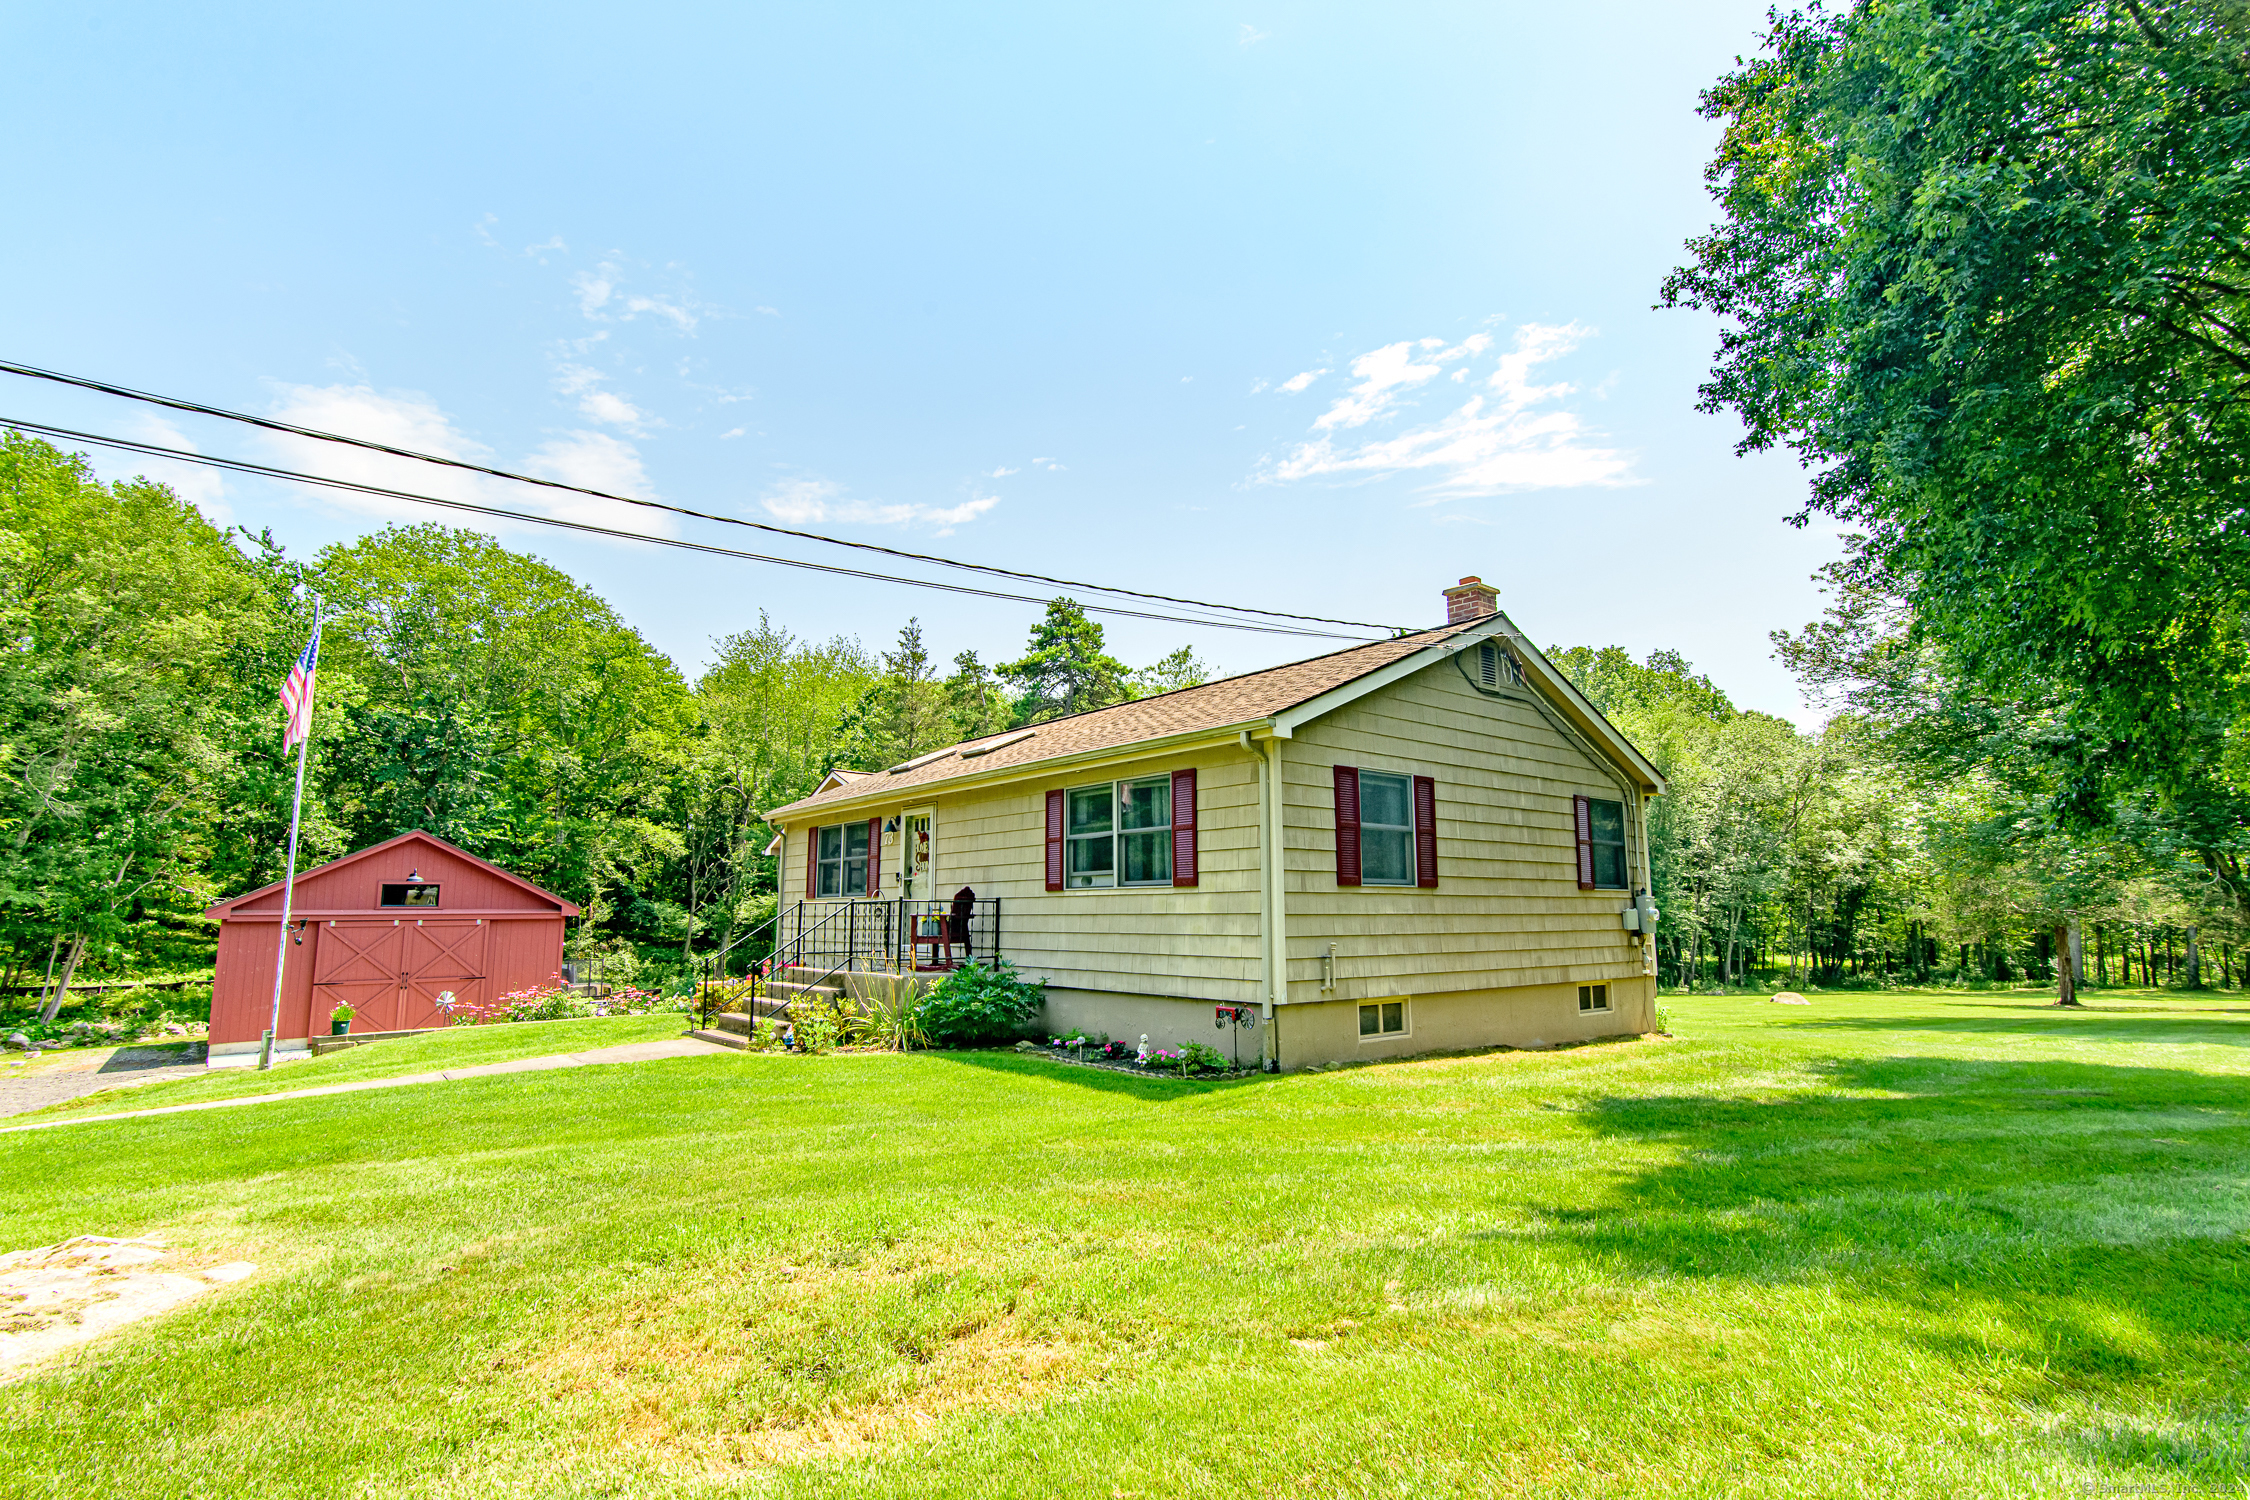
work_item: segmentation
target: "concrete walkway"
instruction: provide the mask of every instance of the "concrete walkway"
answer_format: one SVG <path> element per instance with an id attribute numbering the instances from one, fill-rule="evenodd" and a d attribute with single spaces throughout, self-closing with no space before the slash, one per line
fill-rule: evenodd
<path id="1" fill-rule="evenodd" d="M 541 1056 L 441 1071 L 359 1081 L 108 1114 L 77 1116 L 0 1128 L 0 1135 L 65 1126 L 226 1108 L 488 1076 L 681 1057 L 729 1054 L 729 1049 L 689 1037 L 627 1044 L 575 1053 Z"/>

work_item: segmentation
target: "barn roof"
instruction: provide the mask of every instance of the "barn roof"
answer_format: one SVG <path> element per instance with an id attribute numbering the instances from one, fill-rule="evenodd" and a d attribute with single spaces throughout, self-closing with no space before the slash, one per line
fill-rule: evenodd
<path id="1" fill-rule="evenodd" d="M 577 916 L 578 906 L 435 835 L 416 829 L 297 873 L 295 880 L 300 886 L 317 876 L 341 869 L 413 841 L 470 864 L 540 900 L 553 905 L 560 916 Z M 210 906 L 204 914 L 208 919 L 223 920 L 241 906 L 282 890 L 284 882 L 276 882 Z"/>

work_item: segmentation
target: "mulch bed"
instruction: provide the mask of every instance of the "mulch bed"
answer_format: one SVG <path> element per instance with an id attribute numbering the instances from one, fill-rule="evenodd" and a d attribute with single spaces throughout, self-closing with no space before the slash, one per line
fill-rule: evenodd
<path id="1" fill-rule="evenodd" d="M 1101 1070 L 1135 1077 L 1163 1079 L 1169 1081 L 1221 1081 L 1262 1076 L 1262 1070 L 1254 1063 L 1225 1071 L 1188 1073 L 1147 1068 L 1132 1062 L 1074 1055 L 1059 1049 L 1042 1047 L 1014 1055 L 1041 1057 L 1067 1066 Z"/>

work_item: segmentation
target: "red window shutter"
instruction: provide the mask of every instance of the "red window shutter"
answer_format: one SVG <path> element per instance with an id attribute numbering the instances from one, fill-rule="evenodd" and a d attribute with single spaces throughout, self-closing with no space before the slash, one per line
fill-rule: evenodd
<path id="1" fill-rule="evenodd" d="M 880 877 L 881 871 L 880 843 L 882 830 L 882 818 L 876 817 L 868 820 L 868 831 L 867 896 L 876 899 L 881 897 Z"/>
<path id="2" fill-rule="evenodd" d="M 1196 804 L 1197 774 L 1193 768 L 1173 772 L 1171 785 L 1172 835 L 1172 884 L 1176 887 L 1196 887 L 1199 883 L 1197 812 Z"/>
<path id="3" fill-rule="evenodd" d="M 1336 881 L 1339 886 L 1360 886 L 1362 881 L 1358 769 L 1340 765 L 1333 768 L 1336 833 Z"/>
<path id="4" fill-rule="evenodd" d="M 1418 888 L 1435 889 L 1439 885 L 1438 875 L 1434 778 L 1416 775 L 1412 779 L 1415 834 L 1416 881 Z"/>
<path id="5" fill-rule="evenodd" d="M 1574 797 L 1578 884 L 1580 889 L 1594 889 L 1594 870 L 1591 835 L 1590 798 L 1581 795 Z"/>
<path id="6" fill-rule="evenodd" d="M 1064 792 L 1058 789 L 1049 791 L 1046 796 L 1045 887 L 1049 891 L 1060 891 L 1064 889 Z"/>
<path id="7" fill-rule="evenodd" d="M 819 828 L 810 828 L 807 834 L 806 886 L 805 893 L 807 899 L 814 899 L 818 895 L 817 884 Z"/>

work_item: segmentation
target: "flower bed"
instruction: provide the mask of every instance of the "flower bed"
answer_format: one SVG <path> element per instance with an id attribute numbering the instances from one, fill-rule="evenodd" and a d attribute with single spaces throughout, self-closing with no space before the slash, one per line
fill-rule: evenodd
<path id="1" fill-rule="evenodd" d="M 696 1008 L 690 1000 L 619 985 L 600 995 L 580 994 L 556 982 L 507 993 L 486 1004 L 462 1001 L 444 1008 L 453 1026 L 675 1013 L 692 1014 Z"/>
<path id="2" fill-rule="evenodd" d="M 1044 1047 L 1029 1041 L 1017 1043 L 1017 1052 L 1043 1053 L 1065 1062 L 1129 1073 L 1182 1078 L 1215 1078 L 1253 1074 L 1262 1070 L 1258 1059 L 1238 1066 L 1215 1048 L 1193 1041 L 1176 1046 L 1152 1046 L 1145 1036 L 1135 1045 L 1075 1029 L 1063 1035 L 1051 1037 Z"/>

